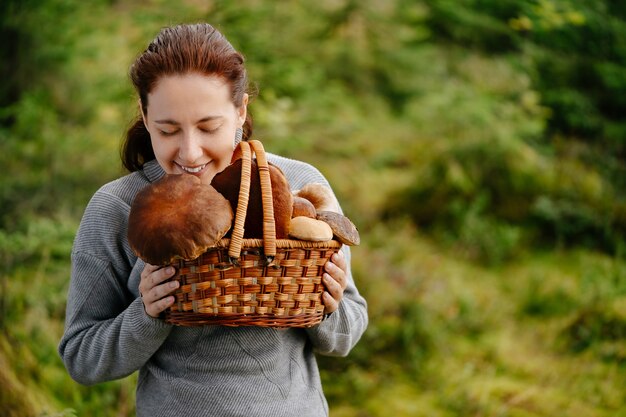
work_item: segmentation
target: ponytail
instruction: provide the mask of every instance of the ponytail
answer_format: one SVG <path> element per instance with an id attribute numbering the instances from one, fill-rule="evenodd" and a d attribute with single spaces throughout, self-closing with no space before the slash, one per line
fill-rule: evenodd
<path id="1" fill-rule="evenodd" d="M 126 136 L 121 149 L 121 157 L 124 168 L 131 172 L 141 170 L 144 164 L 149 161 L 155 159 L 155 155 L 151 143 L 150 136 L 141 117 L 138 117 L 127 131 Z"/>

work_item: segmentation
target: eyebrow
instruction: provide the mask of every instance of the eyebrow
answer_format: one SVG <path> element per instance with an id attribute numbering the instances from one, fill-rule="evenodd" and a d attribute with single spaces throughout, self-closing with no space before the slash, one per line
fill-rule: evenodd
<path id="1" fill-rule="evenodd" d="M 180 125 L 180 123 L 171 119 L 162 119 L 158 120 L 153 121 L 158 124 L 163 124 L 176 125 L 176 126 Z M 196 124 L 214 120 L 222 118 L 224 116 L 207 116 L 197 121 Z"/>

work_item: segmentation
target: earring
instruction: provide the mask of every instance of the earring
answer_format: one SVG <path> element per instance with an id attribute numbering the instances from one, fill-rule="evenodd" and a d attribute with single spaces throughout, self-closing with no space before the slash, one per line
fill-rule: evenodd
<path id="1" fill-rule="evenodd" d="M 240 142 L 242 141 L 243 135 L 243 129 L 241 128 L 237 128 L 236 133 L 234 140 L 233 149 L 237 147 Z"/>

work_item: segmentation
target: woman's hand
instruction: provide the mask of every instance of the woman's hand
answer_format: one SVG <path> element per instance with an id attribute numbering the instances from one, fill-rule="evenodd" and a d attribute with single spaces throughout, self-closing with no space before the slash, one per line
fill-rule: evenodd
<path id="1" fill-rule="evenodd" d="M 323 302 L 325 306 L 325 314 L 329 314 L 336 311 L 343 296 L 343 293 L 347 285 L 347 281 L 346 277 L 347 273 L 347 266 L 345 257 L 342 251 L 340 251 L 333 255 L 330 260 L 324 266 L 326 273 L 324 273 L 322 278 L 327 290 L 323 294 Z"/>
<path id="2" fill-rule="evenodd" d="M 156 318 L 166 309 L 174 303 L 175 298 L 169 295 L 179 287 L 179 281 L 162 282 L 172 277 L 175 273 L 175 269 L 170 266 L 164 268 L 157 266 L 146 264 L 141 274 L 139 289 L 146 313 L 150 316 Z"/>

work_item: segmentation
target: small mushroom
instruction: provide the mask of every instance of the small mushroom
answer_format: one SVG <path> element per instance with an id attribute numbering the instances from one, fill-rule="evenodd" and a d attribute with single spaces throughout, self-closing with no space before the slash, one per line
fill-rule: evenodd
<path id="1" fill-rule="evenodd" d="M 313 218 L 316 218 L 316 210 L 313 204 L 308 200 L 304 198 L 293 195 L 293 207 L 292 218 L 302 216 Z"/>
<path id="2" fill-rule="evenodd" d="M 331 240 L 333 236 L 333 232 L 330 226 L 323 221 L 303 216 L 291 218 L 289 230 L 289 236 L 294 239 L 310 241 L 327 241 Z"/>
<path id="3" fill-rule="evenodd" d="M 345 216 L 339 213 L 328 211 L 321 211 L 317 213 L 317 220 L 320 220 L 328 224 L 332 230 L 335 237 L 343 244 L 351 246 L 355 246 L 360 244 L 360 235 L 355 225 Z"/>
<path id="4" fill-rule="evenodd" d="M 327 211 L 340 212 L 339 206 L 331 189 L 327 185 L 316 183 L 311 183 L 306 185 L 294 193 L 295 195 L 309 200 L 314 206 L 317 211 Z"/>
<path id="5" fill-rule="evenodd" d="M 270 181 L 271 183 L 276 235 L 277 240 L 287 238 L 289 229 L 289 222 L 292 216 L 293 198 L 288 182 L 282 171 L 273 164 L 269 164 Z M 252 160 L 250 189 L 246 219 L 244 226 L 244 238 L 263 238 L 263 221 L 262 198 L 259 173 L 256 160 Z M 237 210 L 241 180 L 242 159 L 236 159 L 224 170 L 214 176 L 211 185 L 229 201 L 234 211 Z"/>
<path id="6" fill-rule="evenodd" d="M 232 228 L 233 212 L 228 201 L 210 185 L 203 184 L 199 178 L 188 174 L 166 175 L 162 179 L 146 187 L 137 194 L 131 206 L 128 222 L 128 237 L 129 243 L 135 254 L 149 264 L 158 265 L 168 265 L 179 259 L 190 260 L 196 258 L 219 241 Z"/>

